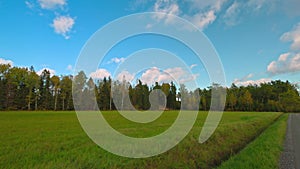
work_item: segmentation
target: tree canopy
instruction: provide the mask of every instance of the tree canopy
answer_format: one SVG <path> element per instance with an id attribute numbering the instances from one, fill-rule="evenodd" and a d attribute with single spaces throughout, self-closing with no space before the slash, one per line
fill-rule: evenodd
<path id="1" fill-rule="evenodd" d="M 185 109 L 194 109 L 199 107 L 200 110 L 209 110 L 212 98 L 212 90 L 218 91 L 225 90 L 227 91 L 225 110 L 236 111 L 270 111 L 293 112 L 300 112 L 300 99 L 298 87 L 288 81 L 282 81 L 278 80 L 258 85 L 241 86 L 239 87 L 234 84 L 230 87 L 225 87 L 215 84 L 209 87 L 202 89 L 198 88 L 193 91 L 189 91 L 182 83 L 178 88 L 173 82 L 169 83 L 155 84 L 150 86 L 139 80 L 135 86 L 125 81 L 113 81 L 110 77 L 106 77 L 100 80 L 97 80 L 87 77 L 84 72 L 79 72 L 75 77 L 71 76 L 51 76 L 49 71 L 45 70 L 39 75 L 35 72 L 33 67 L 29 68 L 25 68 L 11 67 L 10 65 L 0 64 L 0 110 L 74 110 L 73 99 L 73 94 L 83 99 L 79 102 L 83 105 L 83 109 L 94 110 L 98 107 L 101 110 L 115 110 L 119 105 L 119 108 L 131 110 L 131 109 L 148 110 L 148 108 L 173 110 L 182 108 Z M 84 96 L 90 96 L 91 92 L 95 96 L 96 104 Z M 181 102 L 184 97 L 186 103 L 185 107 L 181 107 Z M 223 100 L 213 99 L 217 102 L 221 102 Z M 165 97 L 166 104 L 164 105 L 163 97 Z M 72 93 L 72 84 L 75 90 Z M 154 106 L 151 107 L 151 101 Z"/>

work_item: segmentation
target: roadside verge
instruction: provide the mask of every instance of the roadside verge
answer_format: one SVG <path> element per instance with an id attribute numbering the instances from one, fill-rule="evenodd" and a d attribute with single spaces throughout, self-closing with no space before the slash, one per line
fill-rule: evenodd
<path id="1" fill-rule="evenodd" d="M 271 168 L 269 169 L 279 168 L 279 163 L 278 163 L 280 155 L 283 149 L 283 144 L 285 137 L 287 124 L 288 114 L 283 114 L 281 117 L 267 128 L 267 129 L 252 142 L 250 143 L 242 150 L 237 154 L 221 164 L 218 168 L 223 169 L 241 168 L 245 169 L 262 168 L 266 169 Z"/>

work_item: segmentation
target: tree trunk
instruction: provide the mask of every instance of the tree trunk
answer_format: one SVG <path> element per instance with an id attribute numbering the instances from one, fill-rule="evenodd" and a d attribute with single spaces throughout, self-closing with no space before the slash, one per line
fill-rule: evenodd
<path id="1" fill-rule="evenodd" d="M 35 98 L 35 109 L 36 111 L 38 106 L 37 99 L 37 95 Z"/>
<path id="2" fill-rule="evenodd" d="M 32 110 L 31 109 L 31 97 L 29 93 L 28 104 L 28 111 Z"/>
<path id="3" fill-rule="evenodd" d="M 111 89 L 110 87 L 109 94 L 109 109 L 111 112 L 112 106 L 112 104 L 111 106 L 112 102 L 112 96 Z"/>
<path id="4" fill-rule="evenodd" d="M 30 87 L 29 91 L 28 100 L 28 111 L 32 110 L 31 109 L 31 98 L 32 94 L 32 90 Z"/>
<path id="5" fill-rule="evenodd" d="M 57 108 L 57 93 L 55 96 L 55 100 L 54 109 L 56 112 Z"/>
<path id="6" fill-rule="evenodd" d="M 57 88 L 55 88 L 54 94 L 55 92 L 54 105 L 54 111 L 58 110 L 57 109 Z"/>
<path id="7" fill-rule="evenodd" d="M 64 112 L 65 108 L 65 98 L 63 98 L 62 102 L 63 100 L 63 103 L 62 108 Z"/>

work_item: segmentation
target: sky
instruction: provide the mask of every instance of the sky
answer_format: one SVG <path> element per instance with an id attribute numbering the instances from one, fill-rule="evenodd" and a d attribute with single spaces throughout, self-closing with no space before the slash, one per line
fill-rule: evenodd
<path id="1" fill-rule="evenodd" d="M 9 64 L 20 67 L 28 67 L 33 66 L 39 74 L 45 68 L 58 76 L 72 74 L 79 55 L 86 42 L 95 32 L 116 19 L 132 14 L 144 12 L 162 12 L 182 17 L 193 24 L 206 35 L 215 48 L 223 65 L 226 78 L 226 83 L 229 87 L 233 83 L 240 85 L 257 84 L 274 80 L 287 80 L 298 85 L 300 81 L 300 13 L 299 9 L 300 1 L 296 0 L 251 0 L 247 1 L 237 0 L 135 0 L 128 1 L 106 0 L 98 1 L 94 0 L 84 1 L 58 0 L 0 0 L 0 63 Z M 170 80 L 166 74 L 172 75 L 183 81 L 196 80 L 200 87 L 206 87 L 211 84 L 207 72 L 202 64 L 191 58 L 192 52 L 178 42 L 166 37 L 151 35 L 143 35 L 129 38 L 116 45 L 105 57 L 97 70 L 89 76 L 96 78 L 113 75 L 116 68 L 121 64 L 126 62 L 127 57 L 136 51 L 148 48 L 160 48 L 178 54 L 188 65 L 192 73 L 188 75 L 187 70 L 180 67 L 171 67 L 161 70 L 154 66 L 137 73 L 125 71 L 122 75 L 126 75 L 127 81 L 139 78 L 146 83 L 161 82 Z M 145 60 L 149 56 L 143 56 Z"/>

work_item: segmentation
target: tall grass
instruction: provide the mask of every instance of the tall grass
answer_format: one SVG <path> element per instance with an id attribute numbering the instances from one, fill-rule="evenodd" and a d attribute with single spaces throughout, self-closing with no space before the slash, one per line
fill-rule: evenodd
<path id="1" fill-rule="evenodd" d="M 117 156 L 106 151 L 94 144 L 83 131 L 77 119 L 75 112 L 0 112 L 0 168 L 210 168 L 218 166 L 225 159 L 227 159 L 245 146 L 282 114 L 280 113 L 226 112 L 218 128 L 212 137 L 208 141 L 203 144 L 198 144 L 198 138 L 205 119 L 208 112 L 200 112 L 193 128 L 189 134 L 182 142 L 166 153 L 151 158 L 141 159 L 131 159 Z M 127 135 L 135 137 L 149 137 L 165 131 L 177 117 L 177 112 L 173 111 L 167 111 L 160 118 L 153 122 L 148 124 L 139 124 L 133 123 L 123 118 L 116 112 L 104 112 L 106 119 L 114 128 Z"/>
<path id="2" fill-rule="evenodd" d="M 232 157 L 231 159 L 223 163 L 219 168 L 220 169 L 248 169 L 259 168 L 268 169 L 272 169 L 279 168 L 279 163 L 278 163 L 282 149 L 286 130 L 288 114 L 284 114 L 280 119 L 273 124 L 254 141 L 250 144 L 237 155 Z"/>

